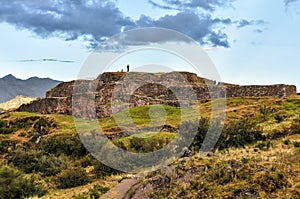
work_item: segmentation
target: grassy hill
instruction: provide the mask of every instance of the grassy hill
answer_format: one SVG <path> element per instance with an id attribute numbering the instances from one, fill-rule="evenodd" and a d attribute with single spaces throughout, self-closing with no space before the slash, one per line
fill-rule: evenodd
<path id="1" fill-rule="evenodd" d="M 124 135 L 113 117 L 100 119 L 99 124 L 107 135 L 122 134 L 113 140 L 114 144 L 127 150 L 135 152 L 144 152 L 155 151 L 167 144 L 177 136 L 177 129 L 181 123 L 181 113 L 189 116 L 185 123 L 196 121 L 200 124 L 197 135 L 191 147 L 192 156 L 181 158 L 172 164 L 158 171 L 140 175 L 139 182 L 126 192 L 126 198 L 142 198 L 146 195 L 150 198 L 276 198 L 300 198 L 300 99 L 296 96 L 284 99 L 264 98 L 235 98 L 227 99 L 227 104 L 225 124 L 218 142 L 213 150 L 205 155 L 201 155 L 197 152 L 200 147 L 209 124 L 210 118 L 211 102 L 199 102 L 200 116 L 194 114 L 188 109 L 180 109 L 164 105 L 166 120 L 161 114 L 154 117 L 157 125 L 161 125 L 160 120 L 164 121 L 164 132 L 151 132 L 143 131 L 148 125 L 154 125 L 149 116 L 149 112 L 162 106 L 147 106 L 131 108 L 129 113 L 137 127 L 128 128 L 133 132 Z M 0 155 L 1 160 L 0 177 L 0 194 L 8 198 L 40 197 L 45 198 L 97 198 L 114 188 L 127 178 L 127 174 L 112 169 L 100 163 L 92 157 L 81 143 L 76 131 L 73 118 L 65 115 L 45 115 L 33 113 L 21 113 L 12 112 L 0 115 L 0 136 L 1 140 Z M 119 112 L 117 117 L 126 118 L 128 111 Z M 89 127 L 91 131 L 95 127 Z"/>
<path id="2" fill-rule="evenodd" d="M 22 96 L 18 96 L 13 99 L 6 102 L 0 103 L 0 109 L 5 110 L 16 109 L 20 107 L 21 105 L 30 103 L 31 102 L 34 100 L 35 100 L 35 98 Z"/>

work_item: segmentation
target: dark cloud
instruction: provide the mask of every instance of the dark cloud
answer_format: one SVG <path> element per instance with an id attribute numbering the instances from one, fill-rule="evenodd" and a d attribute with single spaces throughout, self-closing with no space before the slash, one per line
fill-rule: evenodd
<path id="1" fill-rule="evenodd" d="M 251 21 L 243 19 L 241 20 L 236 22 L 234 22 L 238 24 L 237 26 L 238 28 L 242 28 L 247 26 L 260 25 L 264 25 L 266 22 L 263 20 L 249 20 Z"/>
<path id="2" fill-rule="evenodd" d="M 131 19 L 123 15 L 117 7 L 110 1 L 98 0 L 89 1 L 83 0 L 68 0 L 64 1 L 50 0 L 0 0 L 0 21 L 9 23 L 21 28 L 25 28 L 34 32 L 43 37 L 55 35 L 63 35 L 68 40 L 73 40 L 82 35 L 92 35 L 95 39 L 99 40 L 104 37 L 108 37 L 121 31 L 122 27 L 134 24 Z"/>
<path id="3" fill-rule="evenodd" d="M 19 60 L 19 62 L 53 62 L 68 63 L 74 63 L 74 61 L 70 60 L 53 59 L 51 57 L 50 59 L 48 58 L 46 59 L 31 59 L 23 60 Z"/>
<path id="4" fill-rule="evenodd" d="M 46 38 L 52 36 L 60 37 L 69 40 L 84 39 L 88 44 L 88 48 L 93 49 L 101 42 L 123 30 L 129 30 L 134 28 L 153 27 L 159 27 L 173 29 L 189 36 L 202 44 L 213 46 L 218 46 L 229 47 L 228 37 L 223 30 L 224 27 L 237 22 L 239 28 L 249 25 L 258 25 L 259 21 L 247 21 L 233 22 L 229 19 L 214 18 L 209 12 L 205 15 L 198 14 L 186 8 L 200 8 L 209 11 L 213 11 L 218 7 L 229 5 L 234 0 L 187 0 L 183 1 L 175 0 L 162 0 L 162 5 L 153 0 L 148 1 L 153 5 L 160 6 L 164 9 L 175 9 L 180 10 L 178 14 L 174 15 L 166 15 L 158 19 L 153 19 L 147 16 L 141 16 L 138 20 L 134 20 L 124 15 L 115 5 L 115 1 L 109 0 L 8 0 L 0 0 L 0 22 L 5 22 L 13 25 L 18 28 L 28 29 L 40 36 Z M 164 39 L 161 35 L 158 39 Z"/>
<path id="5" fill-rule="evenodd" d="M 147 1 L 155 7 L 157 7 L 163 9 L 182 10 L 199 8 L 208 11 L 213 11 L 218 7 L 222 7 L 230 5 L 234 0 L 183 0 L 185 1 L 179 0 L 163 0 L 158 3 L 157 0 L 149 0 Z"/>
<path id="6" fill-rule="evenodd" d="M 298 1 L 299 0 L 284 0 L 284 2 L 286 6 L 290 5 L 290 4 Z"/>
<path id="7" fill-rule="evenodd" d="M 254 32 L 259 33 L 263 33 L 263 30 L 259 29 L 255 29 Z"/>
<path id="8" fill-rule="evenodd" d="M 181 12 L 174 16 L 172 15 L 167 15 L 156 20 L 154 20 L 149 17 L 145 16 L 141 16 L 139 20 L 136 21 L 136 27 L 160 27 L 172 29 L 178 31 L 187 35 L 200 43 L 214 46 L 218 46 L 229 47 L 229 44 L 227 40 L 227 35 L 220 31 L 216 31 L 215 28 L 219 25 L 229 25 L 232 23 L 230 19 L 218 19 L 220 18 L 213 19 L 211 15 L 198 15 L 192 12 L 186 11 Z"/>

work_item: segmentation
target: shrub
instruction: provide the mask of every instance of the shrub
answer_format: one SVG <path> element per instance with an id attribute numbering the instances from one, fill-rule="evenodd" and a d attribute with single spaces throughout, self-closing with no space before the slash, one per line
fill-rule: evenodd
<path id="1" fill-rule="evenodd" d="M 0 120 L 0 134 L 9 134 L 13 132 L 14 131 L 10 128 L 8 126 L 7 122 L 3 120 Z"/>
<path id="2" fill-rule="evenodd" d="M 56 136 L 52 136 L 47 139 L 42 141 L 41 144 L 41 149 L 47 153 L 52 154 L 58 155 L 62 155 L 62 154 L 67 156 L 80 157 L 87 155 L 88 153 L 77 134 L 76 136 L 70 135 L 54 135 Z"/>
<path id="3" fill-rule="evenodd" d="M 55 156 L 51 154 L 52 155 L 45 155 L 41 156 L 35 168 L 35 171 L 40 172 L 41 172 L 43 176 L 53 176 L 57 174 L 62 170 L 66 169 L 70 166 L 70 162 L 68 158 L 66 156 L 62 155 L 58 157 Z"/>
<path id="4" fill-rule="evenodd" d="M 288 140 L 284 140 L 283 142 L 285 145 L 289 145 L 291 142 L 291 141 L 287 139 Z"/>
<path id="5" fill-rule="evenodd" d="M 98 184 L 95 184 L 93 188 L 89 190 L 89 193 L 90 199 L 97 199 L 103 194 L 104 194 L 110 190 L 110 188 L 108 187 L 104 187 Z"/>
<path id="6" fill-rule="evenodd" d="M 86 172 L 81 168 L 76 167 L 72 167 L 65 170 L 64 170 L 56 176 L 55 180 L 56 184 L 57 182 L 58 188 L 62 188 L 62 189 L 75 187 L 87 184 L 90 180 Z"/>
<path id="7" fill-rule="evenodd" d="M 261 128 L 257 125 L 258 123 L 256 119 L 248 117 L 247 117 L 231 123 L 230 123 L 224 128 L 216 146 L 216 148 L 220 149 L 220 150 L 231 147 L 240 148 L 238 147 L 243 147 L 248 144 L 251 144 L 257 141 L 263 141 L 266 139 Z"/>
<path id="8" fill-rule="evenodd" d="M 1 198 L 27 198 L 27 197 L 36 195 L 41 196 L 46 193 L 46 192 L 35 184 L 33 178 L 29 179 L 25 178 L 19 171 L 13 168 L 6 166 L 2 166 L 0 169 L 0 194 Z"/>
<path id="9" fill-rule="evenodd" d="M 69 160 L 66 156 L 62 155 L 58 157 L 52 154 L 45 156 L 42 151 L 32 150 L 25 151 L 20 149 L 18 149 L 8 155 L 8 163 L 13 163 L 14 166 L 26 173 L 30 173 L 41 172 L 43 176 L 52 176 L 58 174 L 61 170 L 65 169 L 70 165 Z"/>
<path id="10" fill-rule="evenodd" d="M 300 118 L 296 118 L 298 119 L 294 119 L 292 122 L 291 126 L 291 130 L 293 134 L 300 134 Z"/>
<path id="11" fill-rule="evenodd" d="M 274 115 L 274 119 L 279 123 L 283 121 L 284 121 L 285 117 L 283 114 L 277 113 Z"/>
<path id="12" fill-rule="evenodd" d="M 275 129 L 273 130 L 266 136 L 270 139 L 276 139 L 280 138 L 285 137 L 288 135 L 289 135 L 289 131 L 286 129 L 280 130 L 282 129 Z"/>
<path id="13" fill-rule="evenodd" d="M 96 199 L 100 198 L 101 195 L 104 194 L 110 190 L 110 188 L 108 187 L 104 187 L 98 184 L 96 184 L 92 187 L 94 188 L 89 189 L 89 191 L 82 194 L 80 194 L 72 197 L 75 199 Z"/>
<path id="14" fill-rule="evenodd" d="M 209 126 L 209 119 L 205 118 L 201 118 L 199 121 L 199 125 L 198 128 L 197 133 L 192 144 L 192 147 L 190 147 L 194 150 L 200 150 L 202 144 L 207 133 Z"/>
<path id="15" fill-rule="evenodd" d="M 296 141 L 294 142 L 293 143 L 294 147 L 298 148 L 299 146 L 300 148 L 300 142 Z"/>
<path id="16" fill-rule="evenodd" d="M 97 160 L 95 160 L 93 161 L 93 165 L 94 169 L 93 172 L 96 176 L 98 178 L 102 178 L 106 176 L 110 176 L 111 175 L 120 173 L 119 171 L 109 167 Z"/>
<path id="17" fill-rule="evenodd" d="M 272 143 L 269 141 L 267 142 L 260 142 L 255 145 L 255 147 L 261 149 L 259 150 L 264 150 L 265 151 L 269 149 L 271 147 Z"/>
<path id="18" fill-rule="evenodd" d="M 37 170 L 37 166 L 42 155 L 42 153 L 41 151 L 31 150 L 26 151 L 21 149 L 17 149 L 9 154 L 7 158 L 8 159 L 8 163 L 13 163 L 14 166 L 26 173 L 31 173 Z"/>
<path id="19" fill-rule="evenodd" d="M 15 149 L 18 143 L 18 141 L 17 140 L 3 139 L 1 136 L 0 139 L 0 154 L 3 154 L 9 152 L 10 149 Z"/>
<path id="20" fill-rule="evenodd" d="M 268 171 L 266 172 L 260 172 L 255 174 L 253 178 L 253 181 L 254 183 L 259 185 L 261 190 L 263 190 L 270 193 L 276 191 L 277 189 L 281 189 L 285 187 L 289 187 L 290 185 L 288 182 L 288 181 L 284 174 L 279 172 L 273 171 Z"/>
<path id="21" fill-rule="evenodd" d="M 262 119 L 263 117 L 264 121 L 267 121 L 268 118 L 272 111 L 271 111 L 270 107 L 268 107 L 265 105 L 261 105 L 260 108 L 260 112 L 262 116 Z"/>

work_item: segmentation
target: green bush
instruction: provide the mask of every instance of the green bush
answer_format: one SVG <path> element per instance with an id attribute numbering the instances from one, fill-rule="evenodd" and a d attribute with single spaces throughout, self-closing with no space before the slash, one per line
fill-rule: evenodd
<path id="1" fill-rule="evenodd" d="M 208 142 L 210 141 L 213 143 L 204 143 L 208 146 L 212 146 L 215 144 L 214 148 L 220 150 L 225 149 L 231 147 L 237 147 L 235 148 L 243 147 L 248 144 L 252 144 L 258 141 L 263 141 L 267 138 L 263 134 L 262 129 L 258 125 L 258 120 L 254 118 L 247 117 L 229 123 L 229 124 L 224 125 L 223 129 L 220 121 L 216 120 L 211 121 L 206 118 L 202 118 L 199 120 L 199 124 L 198 128 L 197 133 L 192 144 L 190 148 L 195 150 L 195 151 L 200 149 L 210 127 L 210 133 L 209 137 Z M 184 123 L 184 130 L 188 133 L 193 130 L 195 125 L 195 121 L 193 121 Z M 216 133 L 222 131 L 220 135 Z M 209 148 L 205 150 L 210 150 Z"/>
<path id="2" fill-rule="evenodd" d="M 299 148 L 300 146 L 300 142 L 296 141 L 294 142 L 293 143 L 294 147 Z"/>
<path id="3" fill-rule="evenodd" d="M 119 171 L 109 167 L 97 160 L 95 160 L 93 161 L 93 165 L 94 169 L 93 172 L 96 176 L 97 178 L 101 178 L 115 174 L 117 174 L 121 172 Z"/>
<path id="4" fill-rule="evenodd" d="M 16 140 L 12 140 L 5 138 L 0 137 L 0 154 L 4 154 L 8 152 L 13 149 L 15 149 L 18 143 L 18 141 Z"/>
<path id="5" fill-rule="evenodd" d="M 260 149 L 261 150 L 267 151 L 271 146 L 273 144 L 269 141 L 267 142 L 260 142 L 255 145 L 255 147 Z"/>
<path id="6" fill-rule="evenodd" d="M 274 119 L 279 123 L 283 121 L 284 121 L 284 120 L 286 116 L 282 114 L 278 113 L 274 114 Z"/>
<path id="7" fill-rule="evenodd" d="M 275 129 L 271 131 L 267 136 L 267 138 L 272 139 L 276 139 L 280 138 L 285 137 L 288 135 L 289 135 L 289 133 L 288 129 L 282 129 L 284 130 L 279 129 Z"/>
<path id="8" fill-rule="evenodd" d="M 293 134 L 300 134 L 300 118 L 297 118 L 293 120 L 291 126 L 291 130 Z"/>
<path id="9" fill-rule="evenodd" d="M 209 120 L 206 118 L 202 118 L 199 120 L 199 124 L 198 128 L 197 133 L 191 146 L 191 148 L 194 150 L 198 150 L 196 151 L 200 150 L 202 144 L 207 133 L 209 126 Z M 195 124 L 194 123 L 193 121 L 191 125 Z"/>
<path id="10" fill-rule="evenodd" d="M 288 145 L 292 142 L 288 139 L 286 140 L 285 140 L 282 142 L 286 145 Z"/>
<path id="11" fill-rule="evenodd" d="M 260 186 L 260 189 L 270 193 L 275 191 L 278 189 L 280 189 L 291 186 L 290 185 L 287 179 L 284 174 L 279 172 L 273 171 L 266 171 L 268 172 L 264 172 L 256 173 L 253 178 L 253 183 L 254 183 Z"/>
<path id="12" fill-rule="evenodd" d="M 110 189 L 109 187 L 104 187 L 98 184 L 95 184 L 93 188 L 89 190 L 89 193 L 90 199 L 97 199 L 103 194 L 107 193 Z"/>
<path id="13" fill-rule="evenodd" d="M 62 155 L 77 157 L 81 157 L 87 155 L 88 153 L 77 134 L 76 136 L 73 135 L 54 135 L 56 136 L 52 136 L 47 139 L 46 139 L 41 142 L 41 150 L 42 150 L 49 154 Z"/>
<path id="14" fill-rule="evenodd" d="M 87 184 L 90 180 L 86 172 L 81 168 L 75 167 L 71 167 L 59 173 L 54 180 L 57 184 L 59 186 L 57 187 L 62 189 L 75 187 Z"/>
<path id="15" fill-rule="evenodd" d="M 40 172 L 41 172 L 43 176 L 52 176 L 56 175 L 62 170 L 67 169 L 70 165 L 70 161 L 67 156 L 62 155 L 58 157 L 55 156 L 51 154 L 49 155 L 45 155 L 41 156 L 36 166 L 35 171 Z"/>
<path id="16" fill-rule="evenodd" d="M 224 127 L 220 137 L 216 146 L 216 148 L 220 149 L 220 150 L 231 147 L 239 148 L 240 147 L 245 147 L 245 145 L 254 143 L 257 141 L 263 141 L 267 138 L 263 135 L 263 132 L 261 128 L 257 126 L 258 122 L 255 118 L 246 117 L 237 121 L 229 123 L 228 125 Z"/>
<path id="17" fill-rule="evenodd" d="M 0 198 L 6 198 L 4 199 L 15 198 L 26 198 L 28 197 L 38 195 L 36 196 L 41 196 L 45 194 L 45 191 L 39 187 L 35 184 L 33 178 L 29 179 L 25 178 L 19 171 L 13 168 L 6 166 L 2 166 L 0 169 Z"/>
<path id="18" fill-rule="evenodd" d="M 0 120 L 0 134 L 9 134 L 13 132 L 14 131 L 10 128 L 8 126 L 7 122 L 3 120 Z"/>
<path id="19" fill-rule="evenodd" d="M 150 138 L 146 138 L 132 137 L 129 142 L 129 150 L 133 151 L 134 152 L 139 152 L 146 153 L 155 151 L 159 149 L 168 144 L 170 140 L 167 138 L 154 137 Z"/>
<path id="20" fill-rule="evenodd" d="M 37 168 L 39 161 L 42 156 L 42 152 L 41 151 L 31 150 L 27 150 L 17 149 L 9 154 L 7 158 L 8 159 L 8 163 L 13 163 L 14 166 L 26 173 L 32 173 L 37 170 Z"/>
<path id="21" fill-rule="evenodd" d="M 32 150 L 34 149 L 26 151 L 21 149 L 18 149 L 13 152 L 9 154 L 8 158 L 7 158 L 9 163 L 13 163 L 14 166 L 26 173 L 32 173 L 41 172 L 43 176 L 52 176 L 58 174 L 61 170 L 65 169 L 70 165 L 69 160 L 66 156 L 62 155 L 58 157 L 52 154 L 48 155 L 44 155 L 42 151 Z"/>
<path id="22" fill-rule="evenodd" d="M 96 199 L 100 198 L 100 196 L 104 194 L 110 190 L 110 188 L 108 187 L 104 187 L 98 184 L 96 184 L 92 187 L 94 188 L 89 189 L 89 191 L 82 194 L 80 194 L 72 197 L 75 199 Z"/>

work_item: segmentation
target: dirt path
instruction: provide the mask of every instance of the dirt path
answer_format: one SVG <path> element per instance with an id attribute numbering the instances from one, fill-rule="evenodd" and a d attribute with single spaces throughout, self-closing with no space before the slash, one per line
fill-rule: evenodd
<path id="1" fill-rule="evenodd" d="M 101 195 L 101 199 L 125 199 L 128 194 L 133 186 L 137 184 L 140 181 L 136 178 L 131 178 L 133 179 L 128 179 L 124 180 L 114 188 L 102 196 Z"/>

